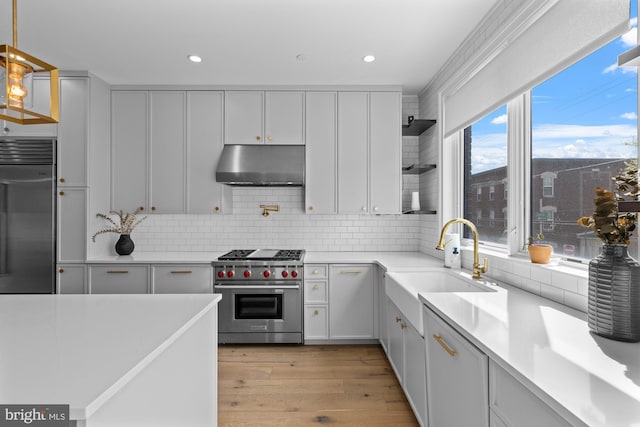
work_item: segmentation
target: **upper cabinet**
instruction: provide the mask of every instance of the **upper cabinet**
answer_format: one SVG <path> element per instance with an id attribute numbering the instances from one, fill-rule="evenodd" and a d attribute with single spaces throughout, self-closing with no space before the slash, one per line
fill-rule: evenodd
<path id="1" fill-rule="evenodd" d="M 71 78 L 61 77 L 59 82 L 60 86 L 60 122 L 58 126 L 58 137 L 57 174 L 59 186 L 87 186 L 87 158 L 89 131 L 89 78 Z"/>
<path id="2" fill-rule="evenodd" d="M 337 175 L 336 171 L 337 139 L 337 92 L 306 92 L 306 141 L 305 199 L 306 213 L 311 214 L 336 214 L 336 195 Z"/>
<path id="3" fill-rule="evenodd" d="M 187 213 L 230 213 L 232 205 L 232 190 L 230 186 L 217 183 L 215 179 L 215 172 L 223 146 L 223 127 L 224 93 L 219 91 L 194 91 L 187 94 Z"/>
<path id="4" fill-rule="evenodd" d="M 397 214 L 401 212 L 401 92 L 340 92 L 338 96 L 338 213 L 349 213 Z"/>
<path id="5" fill-rule="evenodd" d="M 212 91 L 112 91 L 112 184 L 111 206 L 113 210 L 138 211 L 152 213 L 220 213 L 231 208 L 230 192 L 215 181 L 215 168 L 222 149 L 223 93 Z"/>
<path id="6" fill-rule="evenodd" d="M 225 144 L 305 144 L 304 125 L 304 105 L 305 93 L 301 91 L 226 91 L 225 96 Z"/>

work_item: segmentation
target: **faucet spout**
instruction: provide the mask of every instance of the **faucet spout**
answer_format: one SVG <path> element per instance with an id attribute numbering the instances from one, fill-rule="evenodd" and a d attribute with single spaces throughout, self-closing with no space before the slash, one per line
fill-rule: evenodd
<path id="1" fill-rule="evenodd" d="M 473 278 L 478 279 L 480 278 L 482 273 L 486 273 L 488 270 L 488 259 L 485 257 L 482 267 L 479 263 L 479 253 L 478 242 L 479 240 L 477 228 L 471 221 L 461 218 L 454 218 L 446 223 L 441 230 L 440 237 L 435 249 L 438 250 L 444 250 L 444 242 L 446 230 L 454 223 L 461 223 L 468 226 L 471 230 L 473 234 L 474 246 Z"/>

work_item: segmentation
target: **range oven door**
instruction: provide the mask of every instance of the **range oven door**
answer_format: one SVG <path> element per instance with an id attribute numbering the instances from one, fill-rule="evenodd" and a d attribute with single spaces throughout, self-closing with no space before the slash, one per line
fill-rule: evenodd
<path id="1" fill-rule="evenodd" d="M 301 284 L 289 284 L 280 286 L 246 285 L 215 283 L 214 292 L 222 295 L 222 299 L 219 304 L 219 343 L 274 343 L 279 342 L 302 343 L 302 303 Z"/>

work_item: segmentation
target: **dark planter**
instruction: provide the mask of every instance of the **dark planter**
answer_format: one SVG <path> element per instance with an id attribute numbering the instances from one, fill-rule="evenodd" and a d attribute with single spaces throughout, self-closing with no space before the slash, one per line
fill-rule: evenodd
<path id="1" fill-rule="evenodd" d="M 608 338 L 621 341 L 636 342 L 640 341 L 640 263 L 628 255 L 626 245 L 603 245 L 600 254 L 589 263 L 588 316 L 588 324 L 591 331 L 598 335 Z"/>
<path id="2" fill-rule="evenodd" d="M 115 245 L 115 251 L 120 255 L 128 255 L 132 253 L 134 249 L 134 243 L 131 239 L 129 234 L 121 234 L 118 240 Z"/>

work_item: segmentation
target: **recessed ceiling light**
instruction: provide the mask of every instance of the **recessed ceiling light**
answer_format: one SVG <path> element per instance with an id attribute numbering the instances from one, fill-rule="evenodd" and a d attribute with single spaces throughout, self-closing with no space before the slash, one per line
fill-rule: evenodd
<path id="1" fill-rule="evenodd" d="M 202 62 L 202 58 L 200 56 L 194 55 L 189 55 L 188 58 L 191 61 L 195 63 L 199 63 Z"/>
<path id="2" fill-rule="evenodd" d="M 375 61 L 375 57 L 372 55 L 367 55 L 362 58 L 363 61 L 369 63 Z"/>

